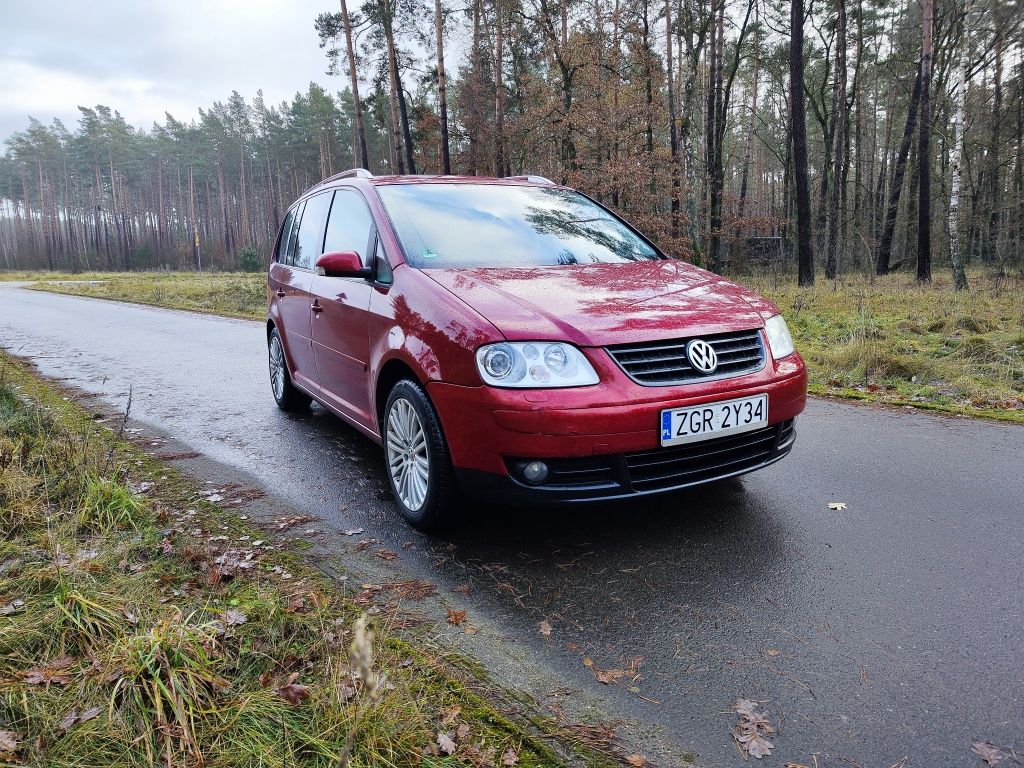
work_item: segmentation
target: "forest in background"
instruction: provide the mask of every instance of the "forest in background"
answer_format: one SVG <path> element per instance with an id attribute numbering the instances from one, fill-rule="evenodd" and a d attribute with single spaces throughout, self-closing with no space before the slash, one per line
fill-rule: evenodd
<path id="1" fill-rule="evenodd" d="M 311 20 L 320 36 L 328 71 L 342 87 L 331 93 L 315 83 L 279 105 L 234 94 L 185 123 L 169 115 L 146 131 L 132 127 L 110 106 L 82 107 L 77 127 L 36 121 L 8 138 L 0 164 L 0 267 L 68 270 L 261 267 L 287 205 L 308 187 L 344 169 L 363 166 L 375 173 L 539 174 L 576 187 L 622 214 L 671 254 L 722 272 L 758 268 L 798 272 L 801 285 L 847 273 L 879 274 L 909 268 L 927 282 L 933 268 L 952 269 L 956 286 L 966 287 L 965 265 L 982 265 L 1001 275 L 1020 269 L 1024 232 L 1024 14 L 1017 0 L 731 0 L 394 0 L 370 0 L 350 9 L 343 0 L 338 9 Z"/>

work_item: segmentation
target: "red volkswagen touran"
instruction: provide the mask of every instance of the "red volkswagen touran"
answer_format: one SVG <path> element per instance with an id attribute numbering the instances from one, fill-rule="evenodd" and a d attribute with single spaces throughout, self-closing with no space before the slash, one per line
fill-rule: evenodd
<path id="1" fill-rule="evenodd" d="M 777 307 L 760 296 L 704 270 L 670 258 L 623 220 L 582 194 L 537 177 L 374 177 L 362 169 L 339 174 L 310 189 L 287 211 L 269 271 L 268 341 L 272 391 L 280 408 L 306 408 L 312 398 L 384 446 L 387 473 L 400 510 L 411 523 L 424 529 L 443 522 L 459 493 L 494 503 L 582 502 L 657 493 L 742 474 L 779 461 L 794 445 L 794 419 L 806 405 L 806 371 Z"/>

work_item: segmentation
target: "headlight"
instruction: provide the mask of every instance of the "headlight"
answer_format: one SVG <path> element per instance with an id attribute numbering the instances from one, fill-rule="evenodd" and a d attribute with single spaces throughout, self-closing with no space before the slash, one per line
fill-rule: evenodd
<path id="1" fill-rule="evenodd" d="M 774 358 L 778 360 L 793 354 L 795 348 L 793 340 L 784 318 L 780 315 L 775 315 L 767 320 L 765 324 L 765 332 Z"/>
<path id="2" fill-rule="evenodd" d="M 479 372 L 485 383 L 496 387 L 525 388 L 575 387 L 597 384 L 599 379 L 591 364 L 579 349 L 569 344 L 557 342 L 502 342 L 483 346 L 477 350 L 476 359 Z"/>

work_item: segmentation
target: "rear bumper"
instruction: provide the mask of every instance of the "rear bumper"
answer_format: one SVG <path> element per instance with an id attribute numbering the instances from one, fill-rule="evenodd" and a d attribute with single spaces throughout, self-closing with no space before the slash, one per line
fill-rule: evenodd
<path id="1" fill-rule="evenodd" d="M 663 493 L 737 476 L 768 466 L 784 458 L 791 450 L 795 441 L 794 419 L 790 418 L 775 425 L 747 433 L 669 448 L 598 456 L 549 460 L 550 476 L 543 484 L 531 485 L 510 474 L 455 468 L 462 492 L 477 500 L 514 504 L 558 504 L 614 500 Z"/>

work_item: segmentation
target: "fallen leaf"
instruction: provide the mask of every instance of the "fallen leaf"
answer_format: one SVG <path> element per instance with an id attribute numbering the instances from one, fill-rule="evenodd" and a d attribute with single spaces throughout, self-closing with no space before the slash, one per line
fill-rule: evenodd
<path id="1" fill-rule="evenodd" d="M 97 707 L 92 707 L 85 710 L 79 715 L 78 720 L 79 723 L 83 723 L 96 718 L 101 712 L 101 708 Z"/>
<path id="2" fill-rule="evenodd" d="M 341 531 L 341 535 L 346 536 L 351 536 L 361 534 L 364 532 L 364 528 L 353 528 L 351 529 L 346 529 Z"/>
<path id="3" fill-rule="evenodd" d="M 376 556 L 382 559 L 387 561 L 391 561 L 395 560 L 398 556 L 396 552 L 390 550 L 384 549 L 380 549 L 376 554 Z"/>
<path id="4" fill-rule="evenodd" d="M 547 620 L 544 620 L 539 623 L 539 630 L 541 634 L 545 637 L 550 637 L 552 631 L 552 627 Z"/>
<path id="5" fill-rule="evenodd" d="M 224 613 L 224 619 L 228 627 L 229 626 L 238 626 L 247 622 L 248 618 L 246 614 L 234 609 L 230 609 Z"/>
<path id="6" fill-rule="evenodd" d="M 766 650 L 766 654 L 771 657 L 776 657 L 780 655 L 780 651 L 778 649 L 770 648 Z"/>
<path id="7" fill-rule="evenodd" d="M 848 505 L 844 502 L 831 502 L 827 504 L 829 510 L 838 511 L 846 510 Z"/>
<path id="8" fill-rule="evenodd" d="M 456 704 L 445 711 L 445 713 L 442 719 L 442 725 L 453 725 L 461 712 L 461 707 Z"/>
<path id="9" fill-rule="evenodd" d="M 766 737 L 775 731 L 765 715 L 758 711 L 758 703 L 748 699 L 741 698 L 734 703 L 733 708 L 739 719 L 730 732 L 745 757 L 749 756 L 759 759 L 769 755 L 774 747 L 773 743 Z"/>
<path id="10" fill-rule="evenodd" d="M 20 742 L 15 733 L 11 731 L 4 730 L 0 730 L 0 753 L 7 752 L 13 752 L 17 750 Z"/>
<path id="11" fill-rule="evenodd" d="M 593 668 L 596 679 L 603 684 L 608 685 L 616 683 L 627 674 L 625 670 L 615 669 L 603 670 L 595 666 Z"/>
<path id="12" fill-rule="evenodd" d="M 448 607 L 447 612 L 447 619 L 448 623 L 458 626 L 465 622 L 467 618 L 467 612 L 464 610 L 456 610 Z"/>
<path id="13" fill-rule="evenodd" d="M 274 520 L 270 527 L 274 531 L 280 532 L 298 525 L 319 520 L 320 518 L 310 515 L 297 515 L 295 516 L 287 516 L 278 518 Z"/>
<path id="14" fill-rule="evenodd" d="M 502 756 L 502 766 L 513 766 L 517 765 L 519 758 L 518 754 L 511 746 Z"/>
<path id="15" fill-rule="evenodd" d="M 451 735 L 444 732 L 439 732 L 436 739 L 437 745 L 441 752 L 446 755 L 452 755 L 456 750 L 456 745 Z"/>
<path id="16" fill-rule="evenodd" d="M 298 705 L 310 697 L 308 686 L 295 683 L 299 673 L 292 673 L 287 679 L 284 684 L 275 689 L 274 691 L 294 705 Z"/>
<path id="17" fill-rule="evenodd" d="M 461 723 L 457 728 L 456 733 L 457 738 L 461 741 L 466 739 L 470 733 L 470 729 L 469 725 L 465 723 Z"/>
<path id="18" fill-rule="evenodd" d="M 479 628 L 473 625 L 467 624 L 464 629 L 464 633 L 468 635 L 474 635 L 479 632 Z"/>
<path id="19" fill-rule="evenodd" d="M 20 610 L 25 604 L 23 599 L 16 599 L 11 602 L 1 607 L 0 608 L 0 616 L 10 615 Z"/>
<path id="20" fill-rule="evenodd" d="M 1004 756 L 1003 751 L 1001 748 L 987 741 L 974 740 L 970 751 L 978 755 L 990 766 L 994 766 L 1001 762 Z"/>
<path id="21" fill-rule="evenodd" d="M 471 588 L 469 584 L 464 584 L 454 588 L 453 592 L 460 593 L 466 595 L 470 593 Z"/>
<path id="22" fill-rule="evenodd" d="M 72 709 L 61 719 L 58 725 L 62 731 L 67 731 L 77 722 L 79 714 L 78 709 Z"/>
<path id="23" fill-rule="evenodd" d="M 646 758 L 638 754 L 634 754 L 626 757 L 626 761 L 630 766 L 634 766 L 634 768 L 644 768 L 647 764 Z"/>
<path id="24" fill-rule="evenodd" d="M 71 682 L 71 678 L 65 671 L 74 663 L 74 659 L 66 655 L 61 655 L 41 667 L 30 669 L 23 677 L 24 682 L 30 685 L 44 685 L 48 684 L 65 685 Z"/>

